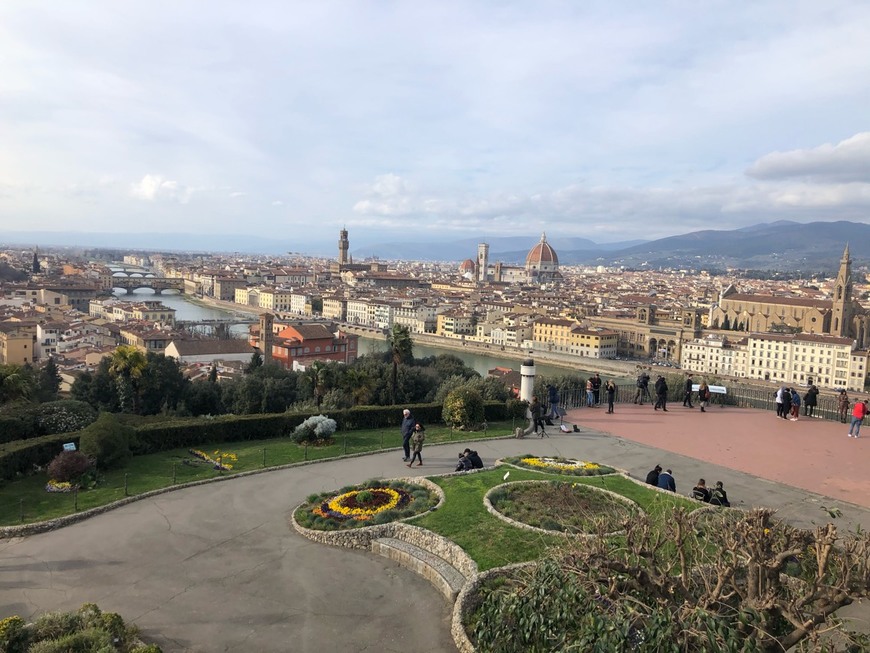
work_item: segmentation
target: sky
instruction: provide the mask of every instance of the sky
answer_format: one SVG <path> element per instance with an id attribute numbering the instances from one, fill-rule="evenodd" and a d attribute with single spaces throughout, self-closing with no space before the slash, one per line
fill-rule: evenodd
<path id="1" fill-rule="evenodd" d="M 602 242 L 655 238 L 702 229 L 728 229 L 779 220 L 870 220 L 870 3 L 860 0 L 596 2 L 414 1 L 105 1 L 3 0 L 0 9 L 0 231 L 153 232 L 188 234 L 242 234 L 334 243 L 344 225 L 354 241 L 419 241 L 548 233 Z"/>

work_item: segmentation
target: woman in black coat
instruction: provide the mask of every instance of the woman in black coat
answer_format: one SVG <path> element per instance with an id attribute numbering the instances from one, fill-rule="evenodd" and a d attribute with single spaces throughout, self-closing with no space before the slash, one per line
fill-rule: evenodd
<path id="1" fill-rule="evenodd" d="M 818 388 L 813 384 L 811 384 L 804 396 L 804 416 L 814 416 L 814 411 L 817 404 L 817 399 L 819 392 Z"/>

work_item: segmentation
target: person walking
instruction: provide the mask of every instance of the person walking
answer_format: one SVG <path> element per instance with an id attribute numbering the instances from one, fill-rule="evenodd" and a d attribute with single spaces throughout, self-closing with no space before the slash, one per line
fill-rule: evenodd
<path id="1" fill-rule="evenodd" d="M 616 385 L 612 379 L 608 380 L 605 387 L 608 406 L 607 414 L 614 414 L 614 405 L 616 390 Z"/>
<path id="2" fill-rule="evenodd" d="M 667 399 L 668 387 L 666 381 L 662 375 L 658 375 L 654 388 L 656 393 L 656 401 L 654 406 L 654 410 L 661 408 L 663 412 L 667 412 Z"/>
<path id="3" fill-rule="evenodd" d="M 409 409 L 403 409 L 403 418 L 401 426 L 401 432 L 403 440 L 402 444 L 404 452 L 403 461 L 407 462 L 411 459 L 410 444 L 416 422 Z"/>
<path id="4" fill-rule="evenodd" d="M 705 408 L 709 406 L 711 394 L 710 389 L 706 381 L 702 380 L 699 386 L 698 393 L 698 398 L 701 412 L 706 412 Z"/>
<path id="5" fill-rule="evenodd" d="M 557 419 L 561 422 L 562 415 L 559 407 L 560 401 L 559 393 L 556 387 L 551 384 L 548 384 L 547 389 L 549 406 L 547 415 L 551 421 Z"/>
<path id="6" fill-rule="evenodd" d="M 534 396 L 530 405 L 529 408 L 533 422 L 534 431 L 537 435 L 538 431 L 538 427 L 540 426 L 540 436 L 544 438 L 545 432 L 545 425 L 543 419 L 543 408 L 536 395 Z"/>
<path id="7" fill-rule="evenodd" d="M 422 458 L 421 454 L 425 437 L 425 428 L 419 423 L 415 423 L 413 434 L 411 438 L 411 442 L 413 446 L 413 455 L 410 461 L 407 465 L 409 467 L 413 466 L 414 460 L 418 460 L 417 466 L 422 466 Z"/>
<path id="8" fill-rule="evenodd" d="M 692 374 L 688 374 L 685 383 L 685 387 L 683 405 L 685 407 L 692 408 L 694 407 L 692 403 L 693 381 Z"/>
<path id="9" fill-rule="evenodd" d="M 866 399 L 861 401 L 856 401 L 855 405 L 852 412 L 852 417 L 848 435 L 848 437 L 853 437 L 857 439 L 859 436 L 861 426 L 864 418 L 868 412 L 868 402 Z"/>
<path id="10" fill-rule="evenodd" d="M 847 393 L 845 389 L 841 389 L 838 398 L 838 414 L 841 422 L 846 424 L 849 413 L 850 401 Z"/>

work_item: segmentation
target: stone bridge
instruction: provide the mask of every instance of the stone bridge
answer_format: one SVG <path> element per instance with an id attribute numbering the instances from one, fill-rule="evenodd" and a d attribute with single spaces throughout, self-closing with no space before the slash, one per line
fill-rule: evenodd
<path id="1" fill-rule="evenodd" d="M 121 288 L 126 290 L 127 294 L 131 294 L 136 290 L 140 288 L 150 288 L 154 290 L 155 294 L 160 294 L 165 290 L 176 290 L 183 294 L 185 291 L 185 279 L 177 278 L 147 277 L 129 276 L 131 277 L 113 276 L 112 282 L 113 288 Z"/>

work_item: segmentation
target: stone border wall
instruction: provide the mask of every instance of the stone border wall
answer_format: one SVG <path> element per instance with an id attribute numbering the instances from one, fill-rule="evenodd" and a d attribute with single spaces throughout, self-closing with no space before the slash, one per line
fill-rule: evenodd
<path id="1" fill-rule="evenodd" d="M 454 642 L 461 653 L 474 653 L 476 649 L 469 638 L 464 626 L 464 615 L 469 611 L 471 602 L 475 597 L 482 583 L 491 577 L 503 574 L 518 569 L 531 568 L 538 564 L 533 561 L 531 562 L 517 563 L 497 568 L 493 568 L 478 574 L 468 581 L 457 597 L 454 604 L 451 622 L 451 632 Z"/>
<path id="2" fill-rule="evenodd" d="M 547 479 L 545 480 L 525 480 L 503 483 L 493 487 L 484 495 L 483 502 L 487 511 L 497 518 L 517 528 L 549 535 L 560 535 L 577 538 L 589 538 L 600 537 L 594 533 L 567 533 L 562 531 L 550 530 L 537 527 L 517 521 L 498 511 L 491 503 L 490 495 L 497 490 L 511 485 L 568 482 L 570 481 L 555 481 Z M 606 489 L 587 484 L 582 485 L 596 492 L 609 495 L 629 505 L 636 514 L 643 514 L 644 512 L 636 502 L 622 495 Z M 605 533 L 604 537 L 624 534 L 623 530 Z"/>
<path id="3" fill-rule="evenodd" d="M 405 519 L 379 525 L 366 526 L 350 529 L 328 531 L 311 529 L 301 526 L 295 518 L 296 512 L 309 502 L 305 502 L 294 509 L 290 521 L 294 530 L 308 539 L 326 545 L 365 550 L 371 550 L 371 542 L 376 539 L 390 537 L 404 541 L 437 555 L 448 562 L 467 578 L 474 577 L 478 572 L 477 565 L 460 546 L 450 540 L 421 527 L 404 523 L 421 515 L 415 515 Z M 398 480 L 425 487 L 439 496 L 439 503 L 428 511 L 436 510 L 442 506 L 446 499 L 442 488 L 426 478 L 418 477 L 403 477 L 383 480 Z"/>

